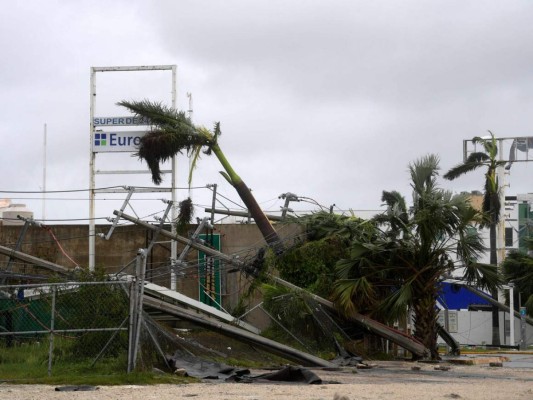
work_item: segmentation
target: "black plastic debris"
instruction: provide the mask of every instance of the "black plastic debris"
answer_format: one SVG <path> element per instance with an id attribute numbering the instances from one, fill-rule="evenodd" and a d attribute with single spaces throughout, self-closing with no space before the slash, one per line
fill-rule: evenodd
<path id="1" fill-rule="evenodd" d="M 235 374 L 226 379 L 227 382 L 238 382 L 245 383 L 273 381 L 280 382 L 300 383 L 311 384 L 323 384 L 322 379 L 317 376 L 316 374 L 309 370 L 299 367 L 288 366 L 280 370 L 255 376 L 239 375 Z"/>
<path id="2" fill-rule="evenodd" d="M 352 366 L 356 366 L 362 363 L 363 363 L 363 358 L 359 356 L 349 354 L 349 355 L 344 356 L 340 356 L 331 361 L 333 362 L 332 363 L 339 366 L 347 367 Z"/>
<path id="3" fill-rule="evenodd" d="M 167 355 L 166 359 L 169 366 L 176 371 L 186 371 L 187 376 L 195 377 L 200 379 L 209 380 L 216 380 L 220 379 L 229 382 L 252 383 L 277 381 L 278 382 L 309 384 L 320 384 L 325 383 L 316 374 L 311 371 L 301 367 L 291 366 L 287 366 L 279 370 L 263 374 L 252 376 L 250 369 L 241 369 L 223 364 L 205 360 L 191 355 L 185 356 L 183 354 L 177 353 L 172 356 Z"/>
<path id="4" fill-rule="evenodd" d="M 71 385 L 69 386 L 65 386 L 57 387 L 56 386 L 55 391 L 91 391 L 98 390 L 99 388 L 95 386 L 87 385 Z"/>

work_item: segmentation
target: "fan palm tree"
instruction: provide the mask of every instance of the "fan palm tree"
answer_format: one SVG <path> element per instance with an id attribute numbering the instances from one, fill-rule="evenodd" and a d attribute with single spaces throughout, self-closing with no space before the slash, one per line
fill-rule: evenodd
<path id="1" fill-rule="evenodd" d="M 498 264 L 497 253 L 497 234 L 496 229 L 499 221 L 501 210 L 500 191 L 500 187 L 498 179 L 497 169 L 504 166 L 506 162 L 497 160 L 498 154 L 498 143 L 493 133 L 489 131 L 490 138 L 473 137 L 472 142 L 475 144 L 480 143 L 485 151 L 472 152 L 467 158 L 466 161 L 451 168 L 444 176 L 444 179 L 453 180 L 463 175 L 480 168 L 486 169 L 485 176 L 482 209 L 486 216 L 485 220 L 479 227 L 489 227 L 489 241 L 490 263 L 494 265 Z M 498 309 L 495 305 L 493 308 L 493 344 L 497 345 L 500 344 L 499 326 L 499 316 Z M 497 299 L 497 293 L 493 291 L 492 296 Z"/>
<path id="2" fill-rule="evenodd" d="M 472 262 L 485 249 L 477 233 L 472 233 L 471 227 L 479 221 L 480 213 L 472 208 L 464 195 L 454 195 L 437 187 L 438 158 L 432 154 L 410 164 L 411 184 L 413 191 L 413 205 L 409 210 L 404 199 L 398 192 L 383 192 L 382 200 L 387 204 L 387 211 L 373 219 L 379 228 L 373 237 L 358 237 L 352 242 L 350 257 L 337 263 L 337 280 L 334 286 L 334 300 L 338 307 L 346 312 L 357 311 L 364 307 L 373 310 L 373 316 L 392 321 L 405 315 L 408 308 L 413 309 L 415 336 L 430 350 L 432 359 L 438 359 L 437 344 L 437 322 L 438 312 L 436 306 L 439 281 L 454 270 L 463 270 L 463 280 L 475 283 L 485 288 L 494 289 L 500 282 L 494 266 Z"/>
<path id="3" fill-rule="evenodd" d="M 254 219 L 266 242 L 277 252 L 282 251 L 282 245 L 279 237 L 272 225 L 261 209 L 250 190 L 228 161 L 218 144 L 218 139 L 221 133 L 219 123 L 215 124 L 213 131 L 201 126 L 194 125 L 184 112 L 167 107 L 160 103 L 143 100 L 141 101 L 122 101 L 117 104 L 125 107 L 137 116 L 144 117 L 150 121 L 152 128 L 146 135 L 142 137 L 138 151 L 135 155 L 146 161 L 151 172 L 153 182 L 158 185 L 162 182 L 160 164 L 185 151 L 192 157 L 192 166 L 189 177 L 191 182 L 192 172 L 202 150 L 207 155 L 214 154 L 225 170 L 220 172 L 225 178 L 236 190 L 241 199 Z"/>
<path id="4" fill-rule="evenodd" d="M 515 292 L 516 295 L 521 294 L 522 298 L 524 301 L 523 305 L 526 307 L 528 315 L 533 317 L 533 257 L 530 256 L 517 251 L 512 251 L 506 258 L 502 265 L 503 271 L 506 281 L 510 282 L 512 281 L 516 285 Z"/>

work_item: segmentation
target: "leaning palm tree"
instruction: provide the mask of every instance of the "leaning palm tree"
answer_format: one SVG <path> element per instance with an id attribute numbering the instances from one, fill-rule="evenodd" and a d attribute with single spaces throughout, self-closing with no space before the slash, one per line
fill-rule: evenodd
<path id="1" fill-rule="evenodd" d="M 482 209 L 486 216 L 485 221 L 479 226 L 489 228 L 489 241 L 490 263 L 494 265 L 498 264 L 497 253 L 497 234 L 496 230 L 500 217 L 501 210 L 500 191 L 500 187 L 498 179 L 497 168 L 505 166 L 505 161 L 498 161 L 498 146 L 497 141 L 493 133 L 489 131 L 490 138 L 473 137 L 472 142 L 475 144 L 480 143 L 485 151 L 472 152 L 467 158 L 466 161 L 451 168 L 444 176 L 444 179 L 453 180 L 463 175 L 480 168 L 486 169 L 485 176 Z M 500 344 L 498 307 L 493 306 L 493 344 L 497 345 Z M 493 291 L 492 296 L 497 299 L 497 293 Z"/>
<path id="2" fill-rule="evenodd" d="M 334 299 L 339 308 L 348 312 L 360 310 L 361 306 L 374 308 L 373 315 L 391 321 L 404 317 L 408 308 L 413 309 L 415 336 L 430 350 L 432 359 L 438 359 L 437 338 L 438 333 L 436 300 L 440 280 L 454 271 L 462 271 L 464 280 L 492 290 L 500 283 L 495 266 L 472 262 L 485 248 L 477 232 L 473 234 L 471 228 L 479 221 L 480 213 L 471 207 L 465 195 L 454 195 L 437 187 L 438 157 L 429 155 L 409 165 L 413 192 L 413 205 L 408 209 L 404 198 L 397 192 L 384 192 L 382 198 L 387 205 L 387 211 L 373 219 L 379 228 L 372 237 L 357 237 L 351 244 L 350 257 L 337 263 L 337 280 L 334 286 Z"/>
<path id="3" fill-rule="evenodd" d="M 191 175 L 202 150 L 207 155 L 214 154 L 220 162 L 224 170 L 220 172 L 225 178 L 236 190 L 241 199 L 254 219 L 266 242 L 278 253 L 283 249 L 279 236 L 261 209 L 248 187 L 232 167 L 219 147 L 218 140 L 221 133 L 219 123 L 215 124 L 213 131 L 201 126 L 194 125 L 184 112 L 167 107 L 160 103 L 145 100 L 141 101 L 122 101 L 117 104 L 125 107 L 138 116 L 148 119 L 151 124 L 151 130 L 141 138 L 140 146 L 136 155 L 147 163 L 152 175 L 153 182 L 158 185 L 162 182 L 162 176 L 160 164 L 185 151 L 192 157 L 192 166 L 189 178 L 191 182 Z"/>

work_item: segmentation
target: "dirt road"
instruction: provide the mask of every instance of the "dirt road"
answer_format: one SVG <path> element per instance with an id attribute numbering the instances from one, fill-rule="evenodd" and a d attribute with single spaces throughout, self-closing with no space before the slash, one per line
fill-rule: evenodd
<path id="1" fill-rule="evenodd" d="M 377 362 L 373 369 L 358 370 L 351 367 L 336 371 L 312 370 L 322 379 L 323 383 L 311 385 L 280 383 L 228 383 L 220 381 L 205 381 L 201 383 L 181 385 L 131 386 L 101 386 L 95 391 L 60 392 L 55 390 L 56 386 L 34 385 L 20 385 L 0 384 L 0 399 L 21 400 L 36 399 L 113 399 L 166 400 L 191 399 L 220 400 L 256 400 L 279 399 L 310 400 L 408 399 L 419 400 L 439 399 L 498 400 L 533 399 L 533 368 L 516 368 L 480 366 L 460 366 L 445 364 L 429 364 L 405 362 Z M 258 374 L 265 371 L 252 371 Z"/>

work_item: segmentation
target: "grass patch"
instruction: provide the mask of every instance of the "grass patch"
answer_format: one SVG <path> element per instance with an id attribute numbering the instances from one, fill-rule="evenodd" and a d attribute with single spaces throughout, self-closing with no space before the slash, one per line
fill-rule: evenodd
<path id="1" fill-rule="evenodd" d="M 48 354 L 49 344 L 47 340 L 19 343 L 15 346 L 7 348 L 0 341 L 0 382 L 7 382 L 15 384 L 40 384 L 91 385 L 156 384 L 183 384 L 197 381 L 196 379 L 177 376 L 170 373 L 156 372 L 152 370 L 127 373 L 127 359 L 126 352 L 121 353 L 118 357 L 100 359 L 92 366 L 94 358 L 86 358 L 74 359 L 62 356 L 62 348 L 67 345 L 57 340 L 54 352 L 54 360 L 52 366 L 52 375 L 48 377 Z"/>

